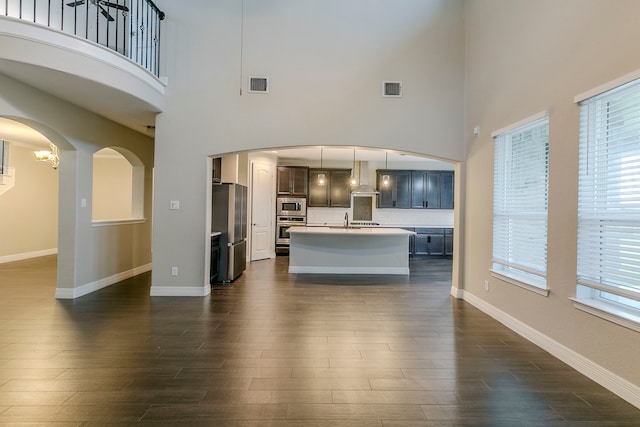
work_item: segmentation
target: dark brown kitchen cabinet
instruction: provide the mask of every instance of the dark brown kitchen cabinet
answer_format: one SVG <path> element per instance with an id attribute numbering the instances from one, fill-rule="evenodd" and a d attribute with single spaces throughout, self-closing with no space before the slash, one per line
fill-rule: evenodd
<path id="1" fill-rule="evenodd" d="M 445 231 L 444 243 L 445 245 L 445 256 L 452 256 L 453 254 L 453 246 L 454 244 L 453 239 L 454 235 L 453 232 L 453 228 L 446 228 Z"/>
<path id="2" fill-rule="evenodd" d="M 306 197 L 308 189 L 308 167 L 279 166 L 277 170 L 277 192 L 278 196 L 291 196 Z"/>
<path id="3" fill-rule="evenodd" d="M 377 170 L 377 188 L 379 192 L 378 203 L 379 208 L 411 208 L 411 171 L 405 170 Z M 383 178 L 386 175 L 390 176 L 388 185 L 384 185 Z"/>
<path id="4" fill-rule="evenodd" d="M 454 209 L 454 172 L 441 172 L 440 181 L 440 207 L 443 209 Z"/>
<path id="5" fill-rule="evenodd" d="M 378 199 L 378 208 L 402 208 L 425 209 L 453 209 L 454 183 L 454 176 L 452 171 L 403 170 L 377 170 L 377 188 L 380 193 Z M 384 187 L 382 177 L 387 174 L 391 180 L 388 185 Z"/>
<path id="6" fill-rule="evenodd" d="M 416 236 L 415 234 L 414 253 L 417 256 L 432 256 L 436 257 L 449 256 L 453 254 L 453 229 L 449 228 L 415 228 Z"/>
<path id="7" fill-rule="evenodd" d="M 453 209 L 453 172 L 447 171 L 412 171 L 411 208 L 442 209 Z"/>
<path id="8" fill-rule="evenodd" d="M 309 169 L 308 177 L 309 183 L 309 188 L 308 207 L 350 207 L 351 197 L 351 184 L 350 186 L 351 173 L 351 169 Z M 324 173 L 326 181 L 323 186 L 319 182 L 319 175 Z"/>

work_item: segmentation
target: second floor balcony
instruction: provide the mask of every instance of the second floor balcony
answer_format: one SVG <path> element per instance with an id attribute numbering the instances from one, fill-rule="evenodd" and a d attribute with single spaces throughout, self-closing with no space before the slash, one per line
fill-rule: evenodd
<path id="1" fill-rule="evenodd" d="M 160 77 L 160 49 L 161 23 L 166 15 L 150 0 L 0 0 L 0 72 L 109 118 L 128 116 L 126 126 L 142 131 L 154 124 L 156 114 L 163 110 L 165 85 Z M 130 110 L 130 114 L 123 114 L 122 109 Z"/>

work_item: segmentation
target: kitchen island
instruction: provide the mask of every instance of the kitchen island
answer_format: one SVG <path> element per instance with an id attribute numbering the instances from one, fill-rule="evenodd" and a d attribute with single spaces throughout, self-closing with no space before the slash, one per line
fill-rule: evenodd
<path id="1" fill-rule="evenodd" d="M 409 275 L 409 237 L 413 232 L 398 228 L 323 227 L 292 226 L 287 230 L 290 236 L 289 273 L 342 274 L 386 274 Z"/>

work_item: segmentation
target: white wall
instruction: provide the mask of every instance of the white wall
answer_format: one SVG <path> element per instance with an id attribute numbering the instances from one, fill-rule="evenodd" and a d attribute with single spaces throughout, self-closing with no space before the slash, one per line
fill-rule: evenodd
<path id="1" fill-rule="evenodd" d="M 574 96 L 639 68 L 640 64 L 636 40 L 640 40 L 640 27 L 637 22 L 640 11 L 640 2 L 633 0 L 536 0 L 475 0 L 467 2 L 467 115 L 466 208 L 464 268 L 464 291 L 471 300 L 521 324 L 535 336 L 542 337 L 587 367 L 594 363 L 615 375 L 608 379 L 625 389 L 624 380 L 636 385 L 636 402 L 640 402 L 640 370 L 637 365 L 640 345 L 639 333 L 574 309 L 569 298 L 576 295 L 576 241 L 579 109 L 573 102 Z M 493 143 L 489 133 L 543 110 L 549 110 L 550 117 L 548 239 L 548 285 L 551 291 L 547 298 L 507 284 L 490 276 L 492 231 Z M 472 131 L 475 126 L 481 127 L 480 136 L 474 137 Z M 490 293 L 484 290 L 484 280 L 490 280 Z"/>
<path id="2" fill-rule="evenodd" d="M 334 145 L 391 148 L 460 162 L 464 155 L 463 133 L 464 59 L 463 5 L 461 0 L 405 0 L 401 3 L 364 0 L 311 0 L 302 2 L 287 0 L 221 0 L 217 1 L 193 0 L 187 9 L 178 2 L 158 1 L 167 16 L 163 26 L 164 73 L 168 78 L 164 112 L 158 116 L 156 124 L 156 187 L 154 212 L 153 259 L 154 268 L 152 293 L 163 288 L 175 293 L 196 294 L 206 291 L 203 232 L 206 226 L 207 155 L 264 148 L 307 145 Z M 247 94 L 246 83 L 248 76 L 267 76 L 270 80 L 270 94 Z M 383 80 L 402 80 L 404 89 L 403 99 L 381 97 Z M 170 200 L 180 200 L 183 208 L 177 212 L 169 210 Z M 178 266 L 181 273 L 176 277 L 170 275 L 171 266 Z"/>
<path id="3" fill-rule="evenodd" d="M 55 253 L 57 249 L 58 224 L 58 171 L 54 170 L 48 163 L 35 161 L 33 154 L 34 149 L 21 145 L 11 143 L 9 155 L 9 167 L 13 169 L 15 184 L 12 188 L 0 195 L 0 260 L 5 259 L 9 261 L 48 252 Z"/>

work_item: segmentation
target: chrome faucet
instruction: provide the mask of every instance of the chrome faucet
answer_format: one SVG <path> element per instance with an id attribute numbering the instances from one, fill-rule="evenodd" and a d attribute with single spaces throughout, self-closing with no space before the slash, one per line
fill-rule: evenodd
<path id="1" fill-rule="evenodd" d="M 349 227 L 349 221 L 348 212 L 345 212 L 344 223 L 344 227 L 347 228 Z"/>

